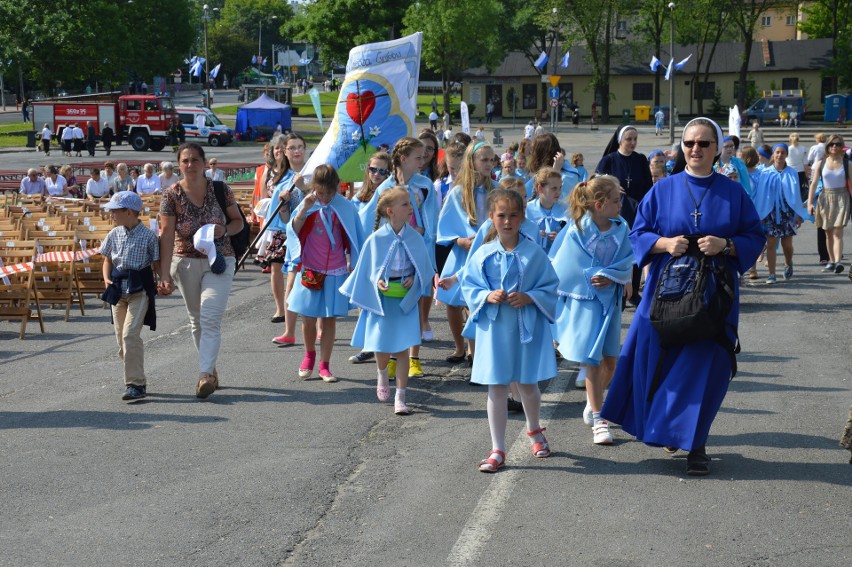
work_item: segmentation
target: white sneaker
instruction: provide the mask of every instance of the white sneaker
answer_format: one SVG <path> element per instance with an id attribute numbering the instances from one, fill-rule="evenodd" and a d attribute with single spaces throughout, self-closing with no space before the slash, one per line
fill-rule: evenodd
<path id="1" fill-rule="evenodd" d="M 599 445 L 611 445 L 613 442 L 613 438 L 610 431 L 608 422 L 604 420 L 600 420 L 593 425 L 593 443 Z"/>
<path id="2" fill-rule="evenodd" d="M 588 400 L 583 412 L 583 421 L 586 426 L 591 427 L 594 425 L 593 415 L 593 411 Z"/>

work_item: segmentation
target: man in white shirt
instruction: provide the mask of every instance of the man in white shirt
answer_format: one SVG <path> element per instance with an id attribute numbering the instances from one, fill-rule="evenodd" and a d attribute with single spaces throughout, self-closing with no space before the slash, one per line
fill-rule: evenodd
<path id="1" fill-rule="evenodd" d="M 144 164 L 144 174 L 137 178 L 135 188 L 136 193 L 141 194 L 150 194 L 159 192 L 161 189 L 161 185 L 159 177 L 154 174 L 154 166 L 150 163 Z"/>
<path id="2" fill-rule="evenodd" d="M 529 123 L 525 126 L 524 131 L 524 138 L 527 139 L 532 139 L 534 135 L 535 129 L 534 124 L 533 126 L 533 121 L 529 121 Z"/>
<path id="3" fill-rule="evenodd" d="M 194 122 L 195 126 L 199 130 L 199 134 L 201 129 L 205 128 L 206 122 L 206 118 L 205 114 L 201 113 L 195 116 Z"/>
<path id="4" fill-rule="evenodd" d="M 99 168 L 91 168 L 91 176 L 86 185 L 86 198 L 89 200 L 106 197 L 110 196 L 110 186 L 104 176 L 101 176 Z"/>
<path id="5" fill-rule="evenodd" d="M 47 123 L 45 123 L 42 131 L 41 132 L 41 140 L 43 152 L 45 157 L 48 157 L 50 152 L 50 144 L 52 133 Z"/>
<path id="6" fill-rule="evenodd" d="M 540 122 L 538 122 L 534 131 L 534 135 L 537 136 L 544 134 L 544 129 Z"/>
<path id="7" fill-rule="evenodd" d="M 38 176 L 38 170 L 34 168 L 30 168 L 27 173 L 27 176 L 21 180 L 20 189 L 19 193 L 25 195 L 38 195 L 47 196 L 47 190 L 44 179 Z"/>

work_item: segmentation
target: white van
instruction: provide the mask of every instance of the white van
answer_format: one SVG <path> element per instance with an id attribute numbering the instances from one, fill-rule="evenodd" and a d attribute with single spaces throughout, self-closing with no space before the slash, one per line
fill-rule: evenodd
<path id="1" fill-rule="evenodd" d="M 175 108 L 185 129 L 187 141 L 201 142 L 205 140 L 212 146 L 225 146 L 233 140 L 233 130 L 222 123 L 219 119 L 209 108 L 201 107 L 187 107 L 177 106 Z"/>

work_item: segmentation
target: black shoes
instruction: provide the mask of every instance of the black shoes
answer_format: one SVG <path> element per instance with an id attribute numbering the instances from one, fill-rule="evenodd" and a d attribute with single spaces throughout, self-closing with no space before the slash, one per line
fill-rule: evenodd
<path id="1" fill-rule="evenodd" d="M 709 464 L 711 460 L 706 453 L 705 447 L 701 446 L 689 452 L 687 459 L 687 468 L 686 473 L 690 476 L 706 476 L 710 473 Z"/>
<path id="2" fill-rule="evenodd" d="M 131 385 L 127 387 L 127 388 L 123 396 L 122 395 L 122 400 L 129 401 L 141 399 L 146 397 L 146 386 L 141 386 Z"/>
<path id="3" fill-rule="evenodd" d="M 523 413 L 523 406 L 521 402 L 516 400 L 512 398 L 508 398 L 507 402 L 508 408 L 509 413 Z"/>

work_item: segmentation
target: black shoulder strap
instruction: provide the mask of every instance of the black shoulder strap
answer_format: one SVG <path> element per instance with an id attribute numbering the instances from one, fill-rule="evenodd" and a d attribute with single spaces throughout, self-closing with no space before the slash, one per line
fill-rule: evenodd
<path id="1" fill-rule="evenodd" d="M 214 193 L 220 207 L 225 215 L 227 221 L 232 220 L 228 217 L 225 190 L 225 186 L 224 182 L 220 181 L 213 181 Z"/>

